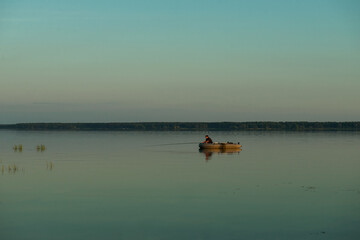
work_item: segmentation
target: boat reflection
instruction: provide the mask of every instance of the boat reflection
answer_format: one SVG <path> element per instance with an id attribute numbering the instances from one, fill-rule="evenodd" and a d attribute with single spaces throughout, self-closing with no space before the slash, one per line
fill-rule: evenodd
<path id="1" fill-rule="evenodd" d="M 230 149 L 226 149 L 222 148 L 223 149 L 199 149 L 199 152 L 204 154 L 206 160 L 210 160 L 211 156 L 215 153 L 220 154 L 237 154 L 235 153 L 239 154 L 242 150 L 241 148 Z"/>

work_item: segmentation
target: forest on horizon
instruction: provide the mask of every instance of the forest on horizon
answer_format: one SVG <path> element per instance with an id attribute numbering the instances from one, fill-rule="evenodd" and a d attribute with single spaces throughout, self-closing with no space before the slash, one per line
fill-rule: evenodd
<path id="1" fill-rule="evenodd" d="M 0 129 L 25 130 L 67 130 L 78 131 L 85 130 L 89 131 L 93 130 L 100 131 L 176 131 L 360 131 L 360 122 L 308 122 L 304 121 L 298 122 L 272 122 L 268 121 L 266 122 L 133 122 L 123 123 L 119 122 L 109 123 L 28 123 L 6 124 L 0 124 Z"/>

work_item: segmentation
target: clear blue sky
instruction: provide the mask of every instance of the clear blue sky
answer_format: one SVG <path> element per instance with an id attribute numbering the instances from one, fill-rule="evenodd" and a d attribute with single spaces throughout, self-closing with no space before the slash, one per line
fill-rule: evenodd
<path id="1" fill-rule="evenodd" d="M 222 0 L 141 0 L 104 0 L 100 1 L 82 0 L 0 0 L 0 123 L 37 122 L 186 121 L 356 121 L 360 120 L 360 1 L 352 0 L 271 0 L 238 1 Z"/>

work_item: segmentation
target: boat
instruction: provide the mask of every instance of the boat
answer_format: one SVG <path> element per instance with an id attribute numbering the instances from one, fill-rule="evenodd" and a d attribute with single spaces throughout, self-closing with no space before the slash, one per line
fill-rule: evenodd
<path id="1" fill-rule="evenodd" d="M 228 154 L 238 153 L 243 150 L 240 148 L 207 148 L 207 149 L 205 148 L 201 149 L 200 147 L 199 152 L 207 154 L 207 153 L 211 153 Z"/>
<path id="2" fill-rule="evenodd" d="M 238 143 L 226 142 L 216 142 L 212 143 L 200 143 L 199 146 L 200 149 L 238 149 L 242 147 L 243 146 Z"/>

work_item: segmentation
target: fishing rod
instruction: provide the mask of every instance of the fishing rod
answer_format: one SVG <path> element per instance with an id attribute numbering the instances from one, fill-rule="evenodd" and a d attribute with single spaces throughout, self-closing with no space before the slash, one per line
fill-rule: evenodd
<path id="1" fill-rule="evenodd" d="M 163 146 L 176 145 L 180 145 L 191 144 L 195 144 L 200 142 L 184 142 L 186 143 L 183 142 L 181 143 L 175 143 L 163 144 L 149 145 L 150 146 Z"/>

